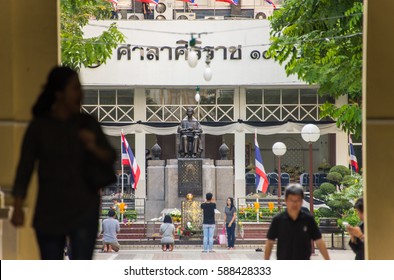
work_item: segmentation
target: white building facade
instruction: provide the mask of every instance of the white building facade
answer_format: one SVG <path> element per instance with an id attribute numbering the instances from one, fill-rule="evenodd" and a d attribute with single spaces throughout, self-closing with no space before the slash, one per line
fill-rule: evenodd
<path id="1" fill-rule="evenodd" d="M 177 127 L 188 106 L 195 108 L 195 116 L 202 124 L 204 133 L 203 140 L 204 148 L 203 157 L 217 159 L 219 146 L 224 142 L 230 149 L 229 156 L 234 162 L 234 193 L 236 198 L 245 196 L 245 174 L 249 165 L 254 164 L 254 135 L 256 131 L 266 172 L 273 172 L 278 164 L 272 150 L 272 145 L 279 140 L 287 145 L 287 152 L 280 161 L 289 167 L 302 167 L 309 170 L 308 144 L 301 139 L 300 132 L 305 123 L 314 123 L 320 128 L 321 137 L 313 146 L 314 172 L 322 162 L 348 165 L 347 135 L 338 129 L 333 121 L 319 118 L 319 105 L 331 100 L 317 95 L 317 87 L 307 85 L 293 76 L 287 76 L 283 66 L 268 57 L 270 27 L 268 20 L 238 20 L 136 21 L 118 21 L 118 27 L 126 37 L 125 43 L 119 46 L 105 64 L 92 68 L 81 69 L 81 80 L 85 89 L 84 111 L 93 115 L 102 123 L 104 130 L 115 147 L 120 147 L 120 134 L 123 129 L 141 168 L 142 175 L 135 196 L 142 198 L 146 197 L 145 166 L 145 154 L 156 142 L 162 147 L 162 159 L 176 158 L 178 141 Z M 91 21 L 85 29 L 85 37 L 99 35 L 110 22 Z M 199 59 L 196 67 L 190 67 L 187 60 L 192 38 L 196 39 L 195 49 Z M 203 77 L 207 67 L 212 71 L 212 77 L 209 81 Z M 197 87 L 201 96 L 198 103 L 195 98 Z M 344 98 L 332 102 L 342 104 L 346 102 Z"/>

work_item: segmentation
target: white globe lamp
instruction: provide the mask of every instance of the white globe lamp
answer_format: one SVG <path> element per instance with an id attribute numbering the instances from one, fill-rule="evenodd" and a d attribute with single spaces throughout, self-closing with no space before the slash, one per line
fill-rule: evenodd
<path id="1" fill-rule="evenodd" d="M 200 89 L 197 85 L 196 89 L 195 100 L 197 103 L 199 102 L 201 97 L 200 94 Z"/>
<path id="2" fill-rule="evenodd" d="M 191 49 L 188 54 L 188 60 L 187 58 L 188 64 L 191 68 L 195 68 L 197 66 L 198 62 L 198 55 L 196 51 L 193 50 L 195 49 Z"/>
<path id="3" fill-rule="evenodd" d="M 304 141 L 309 142 L 307 143 L 315 142 L 319 139 L 320 135 L 320 130 L 316 125 L 312 124 L 308 124 L 304 126 L 301 131 L 301 135 Z"/>
<path id="4" fill-rule="evenodd" d="M 204 71 L 203 78 L 204 76 L 205 81 L 210 81 L 212 78 L 212 71 L 210 67 L 209 66 L 208 64 Z"/>
<path id="5" fill-rule="evenodd" d="M 287 149 L 285 144 L 281 142 L 277 142 L 273 145 L 272 149 L 273 153 L 277 156 L 282 156 L 286 153 Z"/>

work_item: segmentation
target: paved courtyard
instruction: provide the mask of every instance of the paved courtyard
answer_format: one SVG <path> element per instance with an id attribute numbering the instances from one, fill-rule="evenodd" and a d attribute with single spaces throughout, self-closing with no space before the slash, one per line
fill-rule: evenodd
<path id="1" fill-rule="evenodd" d="M 173 252 L 165 252 L 161 251 L 160 247 L 155 248 L 141 248 L 120 250 L 118 253 L 102 253 L 97 250 L 95 251 L 93 259 L 96 260 L 263 260 L 264 252 L 256 252 L 254 248 L 242 248 L 231 251 L 223 248 L 215 248 L 215 253 L 203 253 L 200 248 L 195 247 L 185 248 L 175 248 Z M 330 258 L 334 260 L 354 260 L 354 253 L 350 250 L 329 250 Z M 322 256 L 316 250 L 316 254 L 312 256 L 312 260 L 323 260 Z M 276 259 L 276 251 L 272 252 L 271 259 Z"/>

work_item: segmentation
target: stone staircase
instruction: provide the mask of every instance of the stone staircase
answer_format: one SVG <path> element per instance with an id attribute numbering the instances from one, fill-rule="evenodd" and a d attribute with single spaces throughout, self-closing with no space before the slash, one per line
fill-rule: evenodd
<path id="1" fill-rule="evenodd" d="M 131 246 L 135 246 L 150 245 L 155 246 L 160 244 L 160 238 L 159 230 L 161 223 L 159 222 L 138 222 L 136 223 L 125 224 L 121 223 L 121 230 L 117 237 L 119 242 L 122 246 L 126 245 Z M 244 232 L 243 239 L 239 234 L 237 227 L 236 229 L 237 239 L 236 241 L 237 245 L 244 245 L 242 246 L 251 245 L 264 245 L 266 240 L 266 236 L 270 223 L 265 222 L 259 223 L 247 223 L 243 223 Z M 175 242 L 176 245 L 202 245 L 202 236 L 188 238 L 188 239 L 183 238 L 176 235 Z M 216 233 L 214 239 L 215 244 L 219 244 L 217 242 L 216 235 L 221 232 L 222 226 L 221 222 L 217 227 Z M 102 235 L 100 235 L 97 240 L 97 246 L 100 246 L 102 241 Z M 179 224 L 175 224 L 176 228 Z"/>

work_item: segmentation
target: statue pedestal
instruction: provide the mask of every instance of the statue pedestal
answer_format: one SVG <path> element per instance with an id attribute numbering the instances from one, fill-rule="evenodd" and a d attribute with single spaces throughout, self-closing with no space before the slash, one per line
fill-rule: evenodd
<path id="1" fill-rule="evenodd" d="M 163 178 L 163 182 L 165 182 L 165 191 L 166 197 L 165 208 L 176 208 L 181 209 L 181 201 L 185 200 L 186 194 L 190 192 L 194 195 L 194 199 L 197 200 L 204 201 L 206 192 L 211 192 L 215 195 L 215 170 L 214 161 L 210 159 L 191 159 L 187 158 L 185 159 L 171 159 L 167 161 L 165 178 Z M 183 185 L 179 185 L 180 181 Z M 180 171 L 183 174 L 179 174 Z"/>
<path id="2" fill-rule="evenodd" d="M 233 176 L 234 169 L 232 160 L 215 160 L 216 168 L 216 200 L 217 208 L 219 211 L 224 213 L 224 207 L 226 206 L 226 202 L 228 197 L 234 197 L 234 174 Z M 234 199 L 234 203 L 236 203 L 236 199 Z"/>
<path id="3" fill-rule="evenodd" d="M 148 160 L 148 167 L 146 211 L 145 217 L 147 221 L 153 218 L 161 217 L 160 212 L 165 208 L 173 208 L 182 209 L 182 201 L 186 200 L 185 195 L 189 192 L 193 193 L 194 199 L 192 200 L 203 202 L 205 199 L 205 194 L 211 192 L 217 200 L 217 209 L 222 213 L 226 204 L 227 197 L 234 197 L 234 182 L 233 165 L 231 160 L 218 160 L 194 158 L 187 158 L 183 159 L 171 159 L 167 160 L 166 164 L 161 160 Z"/>
<path id="4" fill-rule="evenodd" d="M 145 219 L 148 220 L 161 216 L 156 213 L 160 213 L 165 207 L 165 190 L 163 182 L 164 182 L 165 168 L 165 160 L 150 160 L 146 162 L 148 162 L 147 175 L 147 188 L 146 205 L 145 210 L 146 208 Z"/>

